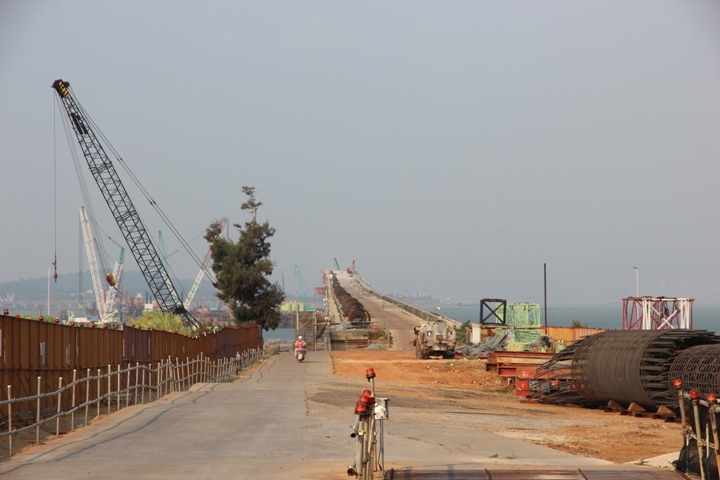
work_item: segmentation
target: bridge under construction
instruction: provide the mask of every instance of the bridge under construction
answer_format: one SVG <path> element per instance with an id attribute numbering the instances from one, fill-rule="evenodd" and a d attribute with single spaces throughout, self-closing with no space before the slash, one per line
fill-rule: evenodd
<path id="1" fill-rule="evenodd" d="M 89 478 L 125 478 L 130 475 L 148 479 L 183 478 L 238 478 L 275 479 L 290 476 L 297 478 L 345 478 L 354 456 L 354 443 L 349 426 L 353 423 L 353 392 L 359 393 L 369 386 L 365 378 L 345 379 L 332 376 L 331 352 L 315 351 L 301 364 L 286 353 L 269 354 L 259 366 L 234 373 L 231 378 L 203 376 L 184 389 L 173 390 L 150 403 L 139 403 L 107 416 L 98 408 L 99 419 L 74 432 L 60 431 L 59 437 L 20 452 L 0 465 L 2 478 L 76 478 L 78 472 L 87 472 Z M 522 440 L 497 435 L 489 430 L 461 423 L 448 424 L 445 419 L 462 412 L 431 404 L 423 411 L 405 406 L 403 396 L 385 394 L 382 375 L 378 374 L 376 395 L 389 397 L 389 415 L 384 427 L 384 478 L 439 480 L 467 478 L 510 479 L 682 479 L 678 472 L 633 465 L 617 465 L 607 461 L 573 455 Z M 344 290 L 358 300 L 373 320 L 382 319 L 394 336 L 393 348 L 411 350 L 412 327 L 425 320 L 374 294 L 348 274 L 336 275 Z M 367 364 L 372 367 L 372 355 L 368 353 Z M 381 478 L 376 471 L 367 478 Z M 501 420 L 507 413 L 494 414 Z"/>

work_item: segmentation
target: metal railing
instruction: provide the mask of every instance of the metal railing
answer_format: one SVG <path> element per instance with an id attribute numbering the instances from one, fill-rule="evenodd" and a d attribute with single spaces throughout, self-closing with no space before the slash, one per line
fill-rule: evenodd
<path id="1" fill-rule="evenodd" d="M 375 291 L 363 280 L 357 274 L 352 277 L 352 281 L 359 289 L 380 299 L 394 305 L 419 318 L 426 321 L 439 321 L 443 320 L 451 324 L 455 327 L 459 327 L 462 323 L 445 316 L 436 314 L 430 311 L 424 310 L 417 307 L 394 298 Z"/>
<path id="2" fill-rule="evenodd" d="M 82 426 L 99 419 L 104 411 L 109 415 L 114 411 L 134 405 L 149 403 L 173 392 L 185 391 L 197 383 L 214 383 L 231 382 L 244 370 L 257 363 L 266 355 L 279 351 L 279 342 L 268 342 L 263 349 L 251 349 L 232 357 L 212 361 L 202 355 L 194 359 L 186 358 L 184 362 L 177 358 L 149 364 L 137 364 L 123 369 L 118 365 L 114 370 L 110 364 L 104 369 L 98 369 L 93 376 L 90 368 L 86 369 L 84 377 L 78 379 L 78 371 L 73 369 L 71 382 L 65 384 L 60 376 L 57 390 L 42 392 L 43 379 L 38 375 L 36 395 L 12 398 L 12 386 L 7 386 L 7 400 L 0 401 L 0 412 L 6 412 L 6 420 L 0 424 L 0 437 L 8 437 L 9 454 L 13 455 L 13 437 L 23 432 L 35 429 L 35 444 L 41 444 L 41 428 L 55 422 L 55 436 L 60 436 L 61 420 L 68 422 L 67 431 L 74 431 L 80 420 L 78 414 L 84 416 Z M 13 407 L 30 403 L 36 404 L 34 409 Z"/>

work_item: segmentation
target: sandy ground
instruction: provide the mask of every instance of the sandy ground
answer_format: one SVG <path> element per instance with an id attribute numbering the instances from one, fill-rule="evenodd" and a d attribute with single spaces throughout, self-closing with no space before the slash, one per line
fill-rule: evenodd
<path id="1" fill-rule="evenodd" d="M 484 361 L 462 359 L 448 360 L 435 359 L 415 360 L 413 352 L 405 351 L 359 350 L 331 353 L 334 375 L 339 379 L 364 378 L 366 369 L 373 368 L 376 373 L 376 395 L 390 397 L 392 407 L 402 414 L 403 409 L 411 409 L 416 416 L 432 404 L 428 417 L 448 424 L 471 425 L 487 429 L 499 435 L 521 439 L 573 454 L 611 461 L 617 464 L 628 463 L 652 463 L 657 466 L 670 466 L 668 461 L 675 460 L 682 444 L 681 425 L 648 418 L 638 418 L 591 409 L 545 405 L 528 401 L 516 396 L 505 388 L 503 380 L 494 373 L 486 372 Z M 355 405 L 352 392 L 343 395 L 344 405 Z"/>

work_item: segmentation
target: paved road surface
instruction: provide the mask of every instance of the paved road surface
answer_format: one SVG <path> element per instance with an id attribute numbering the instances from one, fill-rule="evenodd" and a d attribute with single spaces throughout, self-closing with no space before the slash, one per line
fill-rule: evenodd
<path id="1" fill-rule="evenodd" d="M 354 457 L 354 442 L 349 436 L 354 401 L 367 384 L 366 379 L 345 380 L 332 378 L 330 357 L 327 352 L 309 352 L 308 361 L 299 365 L 288 352 L 273 357 L 234 383 L 197 385 L 191 391 L 173 394 L 151 405 L 130 407 L 87 427 L 41 446 L 31 448 L 0 465 L 0 476 L 3 480 L 20 479 L 207 479 L 318 479 L 347 478 L 345 471 Z M 490 466 L 500 468 L 581 467 L 606 468 L 607 462 L 574 456 L 518 440 L 498 436 L 478 428 L 445 428 L 432 416 L 423 426 L 397 408 L 394 421 L 391 398 L 391 418 L 386 424 L 386 467 L 401 470 L 408 466 L 449 472 Z M 347 392 L 347 402 L 335 393 Z"/>
<path id="2" fill-rule="evenodd" d="M 327 354 L 310 354 L 309 362 L 300 364 L 288 353 L 273 357 L 244 380 L 231 383 L 197 385 L 192 391 L 172 394 L 152 405 L 131 407 L 84 429 L 19 455 L 0 465 L 0 479 L 125 479 L 130 478 L 153 479 L 264 479 L 297 478 L 303 463 L 321 461 L 344 465 L 353 452 L 338 447 L 339 438 L 349 430 L 345 425 L 351 418 L 342 423 L 307 417 L 304 396 L 307 383 L 320 381 L 329 375 L 330 363 Z M 350 443 L 342 436 L 344 446 L 350 447 Z"/>

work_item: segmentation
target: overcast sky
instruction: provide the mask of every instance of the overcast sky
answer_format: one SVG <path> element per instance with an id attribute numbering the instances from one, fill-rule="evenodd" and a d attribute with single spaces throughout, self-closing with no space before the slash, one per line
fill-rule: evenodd
<path id="1" fill-rule="evenodd" d="M 278 230 L 272 241 L 276 280 L 294 294 L 293 263 L 299 264 L 307 289 L 320 284 L 320 272 L 338 261 L 344 269 L 353 259 L 366 280 L 382 290 L 469 302 L 488 296 L 518 302 L 543 300 L 543 263 L 548 263 L 548 301 L 613 302 L 635 294 L 637 268 L 641 295 L 689 296 L 705 303 L 720 303 L 720 2 L 714 1 L 251 2 L 1 1 L 0 15 L 0 281 L 45 277 L 57 249 L 58 273 L 77 273 L 79 249 L 78 208 L 83 202 L 52 83 L 60 78 L 71 83 L 75 96 L 199 256 L 208 248 L 200 236 L 212 221 L 227 215 L 234 224 L 244 222 L 242 185 L 254 186 L 262 204 L 259 215 Z M 117 169 L 153 237 L 162 229 L 169 253 L 180 245 L 121 170 Z M 122 237 L 85 166 L 84 173 L 101 227 L 116 240 Z M 198 267 L 182 251 L 169 259 L 175 275 L 194 278 Z M 118 248 L 107 242 L 109 255 Z"/>

